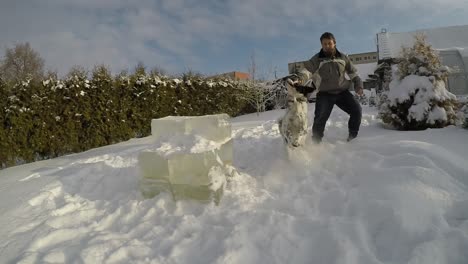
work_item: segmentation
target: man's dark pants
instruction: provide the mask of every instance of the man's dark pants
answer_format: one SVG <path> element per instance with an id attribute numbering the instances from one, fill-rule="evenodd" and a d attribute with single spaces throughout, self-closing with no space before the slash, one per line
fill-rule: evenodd
<path id="1" fill-rule="evenodd" d="M 350 118 L 348 122 L 349 137 L 356 137 L 358 133 L 361 121 L 362 113 L 362 109 L 359 103 L 350 92 L 351 91 L 346 90 L 338 94 L 334 94 L 325 92 L 318 92 L 316 97 L 314 121 L 312 129 L 312 138 L 314 142 L 320 142 L 324 135 L 324 130 L 328 119 L 330 115 L 335 104 L 342 110 L 350 115 Z"/>

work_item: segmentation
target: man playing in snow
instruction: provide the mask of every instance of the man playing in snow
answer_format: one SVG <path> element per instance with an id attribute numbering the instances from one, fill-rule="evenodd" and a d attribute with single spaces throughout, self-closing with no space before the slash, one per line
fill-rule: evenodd
<path id="1" fill-rule="evenodd" d="M 363 85 L 362 81 L 358 75 L 356 69 L 348 57 L 348 56 L 338 51 L 336 47 L 336 41 L 333 33 L 325 32 L 320 38 L 322 49 L 314 56 L 304 64 L 305 70 L 295 73 L 297 74 L 293 81 L 299 86 L 311 80 L 318 91 L 315 106 L 315 113 L 312 131 L 312 140 L 316 143 L 320 143 L 324 135 L 325 126 L 328 119 L 335 104 L 341 109 L 350 115 L 348 123 L 349 135 L 347 140 L 349 141 L 355 138 L 358 134 L 361 121 L 362 111 L 361 107 L 349 90 L 351 82 L 344 77 L 346 72 L 354 84 L 355 92 L 359 95 L 363 95 Z M 303 85 L 297 89 L 304 89 Z"/>

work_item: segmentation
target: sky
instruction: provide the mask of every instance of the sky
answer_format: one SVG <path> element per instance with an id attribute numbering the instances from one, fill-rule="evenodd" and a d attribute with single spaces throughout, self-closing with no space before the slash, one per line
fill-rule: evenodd
<path id="1" fill-rule="evenodd" d="M 287 75 L 287 63 L 309 59 L 320 49 L 319 36 L 326 31 L 332 32 L 337 39 L 337 47 L 346 54 L 376 51 L 375 36 L 384 27 L 390 32 L 401 32 L 429 28 L 468 24 L 468 0 L 396 0 L 392 1 L 374 0 L 324 0 L 206 0 L 202 1 L 188 0 L 142 0 L 138 1 L 120 0 L 44 0 L 40 1 L 26 0 L 7 1 L 0 0 L 0 45 L 2 58 L 5 48 L 20 42 L 28 42 L 45 60 L 47 68 L 65 75 L 75 64 L 89 69 L 98 64 L 107 64 L 115 74 L 123 70 L 132 71 L 140 61 L 148 68 L 159 67 L 172 75 L 192 71 L 208 75 L 232 71 L 248 72 L 249 66 L 255 60 L 257 77 L 264 78 Z"/>

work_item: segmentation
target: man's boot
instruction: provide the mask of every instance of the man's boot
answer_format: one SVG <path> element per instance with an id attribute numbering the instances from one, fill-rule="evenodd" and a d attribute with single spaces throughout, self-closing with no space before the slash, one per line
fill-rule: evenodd
<path id="1" fill-rule="evenodd" d="M 349 142 L 357 137 L 357 134 L 353 133 L 350 133 L 347 139 L 347 142 Z"/>
<path id="2" fill-rule="evenodd" d="M 320 144 L 322 140 L 322 138 L 316 136 L 312 136 L 312 142 L 315 144 Z"/>

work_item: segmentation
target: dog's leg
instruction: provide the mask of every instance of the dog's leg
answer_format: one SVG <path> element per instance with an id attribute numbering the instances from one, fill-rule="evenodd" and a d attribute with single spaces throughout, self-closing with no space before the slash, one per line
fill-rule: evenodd
<path id="1" fill-rule="evenodd" d="M 278 120 L 278 126 L 280 134 L 284 141 L 286 145 L 287 143 L 288 145 L 288 141 L 284 130 L 283 123 L 283 118 L 282 118 Z"/>
<path id="2" fill-rule="evenodd" d="M 281 117 L 279 120 L 278 118 L 278 128 L 281 136 L 282 134 L 283 136 L 282 129 L 282 123 L 283 121 Z"/>

